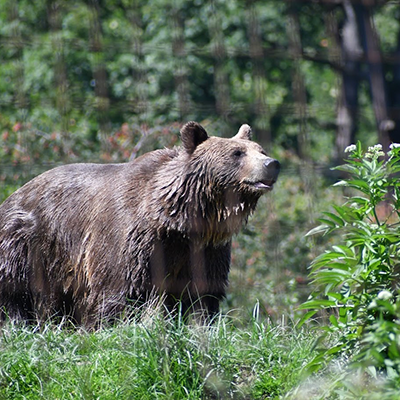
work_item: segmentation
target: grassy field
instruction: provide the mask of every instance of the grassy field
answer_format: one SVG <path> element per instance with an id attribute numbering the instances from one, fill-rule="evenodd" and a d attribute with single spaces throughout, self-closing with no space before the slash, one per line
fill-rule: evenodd
<path id="1" fill-rule="evenodd" d="M 240 326 L 239 321 L 228 317 L 221 317 L 211 326 L 193 325 L 155 315 L 143 318 L 140 322 L 122 323 L 115 327 L 102 329 L 92 333 L 49 324 L 43 327 L 26 327 L 7 324 L 2 328 L 0 335 L 0 399 L 198 399 L 278 399 L 299 383 L 301 366 L 310 358 L 313 335 L 296 332 L 288 327 L 273 326 L 256 318 L 247 326 Z"/>
<path id="2" fill-rule="evenodd" d="M 322 331 L 304 329 L 300 331 L 290 327 L 271 323 L 258 317 L 256 306 L 254 318 L 244 324 L 237 317 L 221 316 L 210 326 L 201 326 L 163 317 L 156 313 L 150 313 L 138 322 L 121 323 L 113 327 L 105 327 L 95 332 L 87 332 L 79 328 L 73 329 L 64 325 L 25 326 L 6 323 L 0 330 L 0 399 L 136 399 L 141 400 L 168 399 L 172 400 L 187 399 L 241 399 L 245 400 L 270 399 L 301 400 L 398 400 L 400 396 L 399 384 L 382 376 L 372 376 L 365 370 L 346 370 L 346 360 L 338 360 L 322 372 L 305 377 L 304 367 L 316 353 L 315 344 Z"/>

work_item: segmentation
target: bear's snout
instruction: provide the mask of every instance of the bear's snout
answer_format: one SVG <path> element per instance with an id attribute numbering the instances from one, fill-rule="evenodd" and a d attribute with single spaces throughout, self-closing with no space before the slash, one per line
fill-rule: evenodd
<path id="1" fill-rule="evenodd" d="M 243 181 L 250 186 L 258 191 L 269 191 L 273 189 L 273 185 L 277 180 L 280 170 L 280 163 L 275 159 L 270 158 L 264 155 L 261 159 L 254 159 L 253 169 L 249 175 Z"/>
<path id="2" fill-rule="evenodd" d="M 280 163 L 276 159 L 268 158 L 268 159 L 264 161 L 263 165 L 264 169 L 264 173 L 266 174 L 266 179 L 271 181 L 274 182 L 277 180 L 280 170 Z"/>

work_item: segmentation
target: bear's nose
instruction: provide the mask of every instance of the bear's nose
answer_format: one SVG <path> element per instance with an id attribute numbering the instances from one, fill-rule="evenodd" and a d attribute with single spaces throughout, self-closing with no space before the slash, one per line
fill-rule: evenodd
<path id="1" fill-rule="evenodd" d="M 276 181 L 280 171 L 280 163 L 276 159 L 268 158 L 268 159 L 264 161 L 263 165 L 267 174 L 268 179 L 275 181 Z"/>

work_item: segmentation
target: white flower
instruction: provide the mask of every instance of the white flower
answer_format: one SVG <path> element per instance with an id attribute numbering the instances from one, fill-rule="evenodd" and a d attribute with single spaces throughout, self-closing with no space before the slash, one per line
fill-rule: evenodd
<path id="1" fill-rule="evenodd" d="M 395 148 L 399 148 L 400 147 L 400 143 L 391 143 L 389 147 L 391 150 Z"/>
<path id="2" fill-rule="evenodd" d="M 374 300 L 369 304 L 368 309 L 372 309 L 377 308 L 378 305 L 377 304 L 375 300 Z"/>
<path id="3" fill-rule="evenodd" d="M 382 150 L 382 145 L 380 144 L 376 144 L 376 145 L 368 147 L 368 151 L 369 152 L 365 153 L 365 158 L 376 159 L 378 159 L 378 157 L 382 157 L 386 155 L 385 154 Z"/>
<path id="4" fill-rule="evenodd" d="M 378 152 L 382 150 L 382 146 L 381 144 L 377 144 L 373 146 L 370 146 L 368 149 L 369 152 L 373 153 Z"/>
<path id="5" fill-rule="evenodd" d="M 352 145 L 347 146 L 344 151 L 346 153 L 352 152 L 356 151 L 357 148 L 355 144 L 350 144 Z"/>
<path id="6" fill-rule="evenodd" d="M 388 300 L 392 298 L 393 296 L 393 295 L 390 291 L 386 290 L 383 290 L 379 292 L 377 298 L 380 300 Z"/>

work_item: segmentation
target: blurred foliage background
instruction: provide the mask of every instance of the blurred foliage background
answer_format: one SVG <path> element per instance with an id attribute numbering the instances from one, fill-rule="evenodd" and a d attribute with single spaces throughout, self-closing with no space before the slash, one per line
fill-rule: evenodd
<path id="1" fill-rule="evenodd" d="M 224 308 L 250 310 L 258 300 L 262 312 L 273 318 L 295 318 L 297 306 L 311 290 L 307 285 L 307 264 L 327 245 L 324 238 L 305 238 L 305 233 L 316 224 L 315 219 L 343 196 L 338 189 L 333 193 L 327 188 L 336 178 L 329 169 L 343 157 L 343 148 L 359 139 L 366 145 L 381 142 L 386 149 L 391 141 L 400 142 L 400 1 L 364 0 L 191 0 L 70 0 L 0 0 L 0 201 L 33 176 L 58 164 L 82 161 L 124 162 L 152 149 L 179 144 L 179 127 L 188 120 L 200 121 L 212 135 L 231 137 L 243 122 L 253 126 L 255 139 L 283 164 L 282 176 L 273 193 L 262 199 L 254 217 L 234 242 L 233 266 L 230 291 Z"/>

